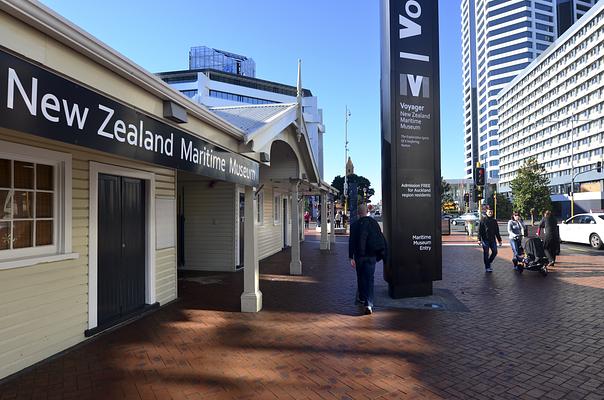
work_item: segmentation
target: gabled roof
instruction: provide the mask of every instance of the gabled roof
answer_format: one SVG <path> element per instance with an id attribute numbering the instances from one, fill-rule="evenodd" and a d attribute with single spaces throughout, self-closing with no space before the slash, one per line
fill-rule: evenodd
<path id="1" fill-rule="evenodd" d="M 277 104 L 255 105 L 215 107 L 210 107 L 210 110 L 223 119 L 245 132 L 247 138 L 251 137 L 256 132 L 277 120 L 291 110 L 295 111 L 296 103 L 279 103 Z"/>
<path id="2" fill-rule="evenodd" d="M 304 120 L 301 127 L 299 124 L 297 111 L 298 103 L 279 103 L 277 104 L 253 105 L 248 105 L 217 107 L 210 107 L 209 110 L 213 112 L 222 119 L 239 128 L 245 132 L 245 137 L 244 142 L 249 145 L 251 151 L 261 151 L 264 146 L 271 142 L 289 126 L 294 125 L 301 134 L 304 142 L 299 144 L 304 148 L 308 154 L 313 174 L 316 178 L 317 184 L 325 190 L 332 192 L 336 190 L 320 179 L 317 166 L 314 159 Z"/>

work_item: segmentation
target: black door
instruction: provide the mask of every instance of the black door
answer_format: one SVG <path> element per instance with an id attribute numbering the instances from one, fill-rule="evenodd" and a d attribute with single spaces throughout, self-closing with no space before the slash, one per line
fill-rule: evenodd
<path id="1" fill-rule="evenodd" d="M 138 179 L 99 174 L 98 227 L 98 326 L 108 326 L 141 308 L 145 305 L 145 257 L 146 253 L 145 234 L 145 192 L 144 181 Z"/>

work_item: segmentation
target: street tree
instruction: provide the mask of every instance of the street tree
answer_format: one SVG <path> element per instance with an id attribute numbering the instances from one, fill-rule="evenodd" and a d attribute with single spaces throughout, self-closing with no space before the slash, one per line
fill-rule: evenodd
<path id="1" fill-rule="evenodd" d="M 498 219 L 510 219 L 512 214 L 513 208 L 512 204 L 508 198 L 504 195 L 497 193 L 496 195 L 497 201 L 496 210 Z M 493 195 L 488 197 L 487 202 L 488 206 L 492 209 L 495 209 L 495 207 Z"/>
<path id="2" fill-rule="evenodd" d="M 451 191 L 451 187 L 449 183 L 445 181 L 443 177 L 441 176 L 440 188 L 441 200 L 441 210 L 444 210 L 445 206 L 445 204 L 449 204 L 454 203 L 454 200 Z"/>
<path id="3" fill-rule="evenodd" d="M 514 209 L 524 216 L 530 216 L 533 225 L 535 214 L 541 214 L 552 207 L 549 188 L 548 189 L 549 180 L 545 173 L 545 168 L 537 162 L 535 158 L 529 158 L 518 171 L 516 177 L 511 181 L 510 185 L 512 192 Z"/>
<path id="4" fill-rule="evenodd" d="M 358 191 L 358 195 L 362 199 L 365 194 L 364 189 L 366 189 L 366 202 L 369 203 L 371 202 L 370 197 L 375 194 L 375 190 L 371 186 L 370 182 L 367 178 L 354 174 L 350 174 L 352 175 L 348 175 L 347 180 L 349 186 L 354 183 L 356 183 Z M 344 177 L 339 175 L 333 179 L 331 186 L 338 189 L 339 193 L 336 199 L 343 203 L 344 195 Z"/>

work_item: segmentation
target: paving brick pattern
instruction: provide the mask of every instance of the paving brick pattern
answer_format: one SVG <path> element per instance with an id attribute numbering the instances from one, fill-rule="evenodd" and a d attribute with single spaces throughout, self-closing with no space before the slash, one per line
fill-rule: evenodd
<path id="1" fill-rule="evenodd" d="M 481 250 L 462 235 L 445 237 L 443 279 L 435 286 L 448 289 L 471 310 L 467 313 L 432 310 L 379 309 L 371 316 L 363 316 L 353 304 L 356 276 L 348 264 L 345 238 L 340 238 L 330 254 L 319 252 L 318 236 L 308 236 L 302 247 L 304 276 L 288 276 L 289 255 L 287 251 L 261 262 L 261 287 L 264 297 L 264 310 L 257 314 L 238 313 L 243 273 L 207 274 L 179 283 L 180 301 L 1 383 L 0 399 L 425 399 L 604 399 L 604 263 L 601 256 L 560 257 L 557 267 L 545 278 L 536 273 L 515 274 L 511 268 L 509 247 L 501 249 L 492 274 L 483 273 Z"/>

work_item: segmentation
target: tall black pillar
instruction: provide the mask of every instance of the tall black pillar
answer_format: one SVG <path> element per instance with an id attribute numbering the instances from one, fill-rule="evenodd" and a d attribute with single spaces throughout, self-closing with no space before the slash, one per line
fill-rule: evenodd
<path id="1" fill-rule="evenodd" d="M 438 27 L 438 0 L 381 0 L 381 40 L 382 174 L 384 230 L 389 243 L 390 255 L 384 267 L 384 276 L 389 285 L 390 296 L 395 298 L 431 295 L 433 281 L 442 279 L 442 261 L 440 211 L 440 133 Z"/>

